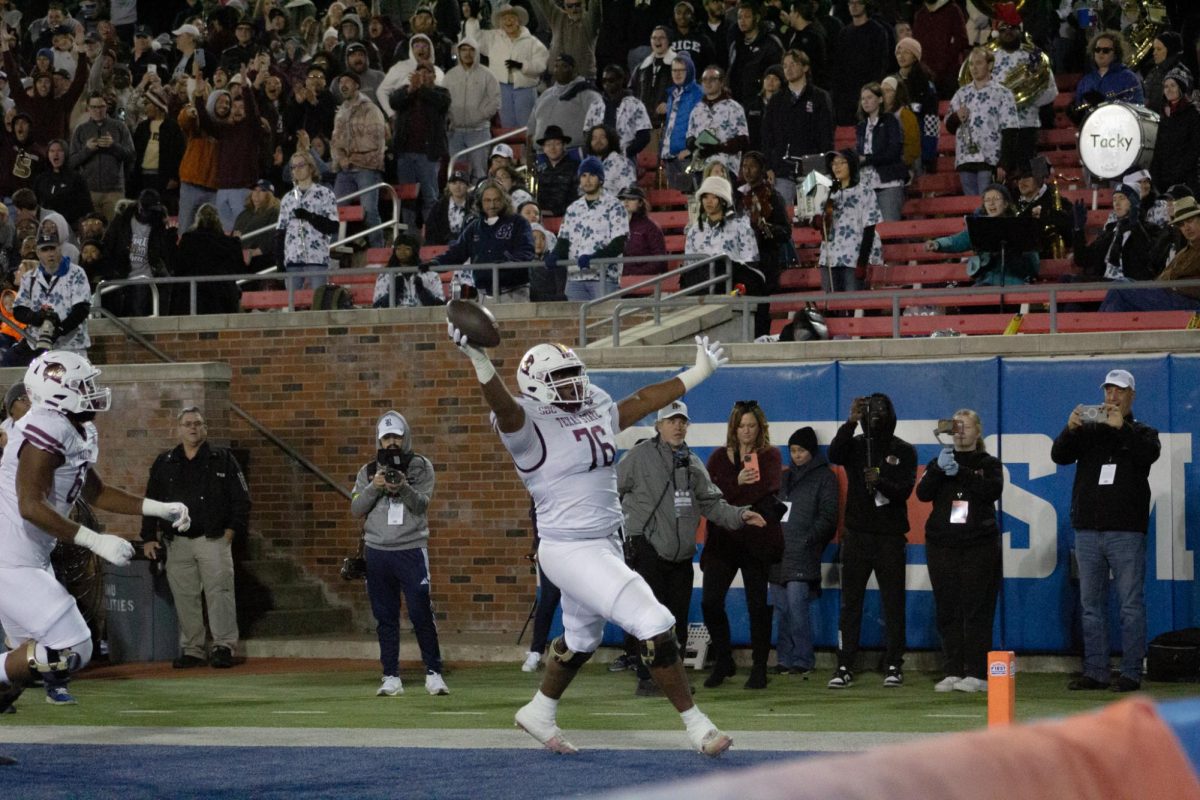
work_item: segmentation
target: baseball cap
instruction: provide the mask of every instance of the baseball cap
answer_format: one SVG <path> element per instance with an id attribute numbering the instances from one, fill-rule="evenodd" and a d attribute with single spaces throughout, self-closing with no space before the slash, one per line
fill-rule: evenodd
<path id="1" fill-rule="evenodd" d="M 36 57 L 44 57 L 53 61 L 54 56 L 53 54 L 53 50 L 49 48 L 40 48 L 36 53 Z"/>
<path id="2" fill-rule="evenodd" d="M 686 420 L 689 420 L 687 407 L 685 403 L 677 400 L 660 409 L 657 413 L 656 417 L 656 421 L 661 421 L 675 417 L 682 417 Z"/>
<path id="3" fill-rule="evenodd" d="M 196 26 L 189 24 L 185 24 L 171 32 L 175 37 L 180 35 L 187 34 L 199 39 L 201 35 L 199 30 Z"/>
<path id="4" fill-rule="evenodd" d="M 345 54 L 348 55 L 353 52 L 358 51 L 366 52 L 366 48 L 364 43 L 358 41 L 354 41 L 347 45 L 345 50 Z"/>
<path id="5" fill-rule="evenodd" d="M 1112 385 L 1122 388 L 1135 389 L 1135 380 L 1131 373 L 1125 370 L 1119 369 L 1115 369 L 1108 372 L 1101 388 L 1105 386 Z"/>
<path id="6" fill-rule="evenodd" d="M 150 26 L 143 24 L 135 25 L 134 32 L 135 38 L 140 37 L 153 38 L 153 32 Z"/>
<path id="7" fill-rule="evenodd" d="M 402 417 L 396 411 L 389 411 L 380 419 L 377 425 L 377 439 L 382 439 L 388 435 L 406 436 L 406 432 Z"/>
<path id="8" fill-rule="evenodd" d="M 456 181 L 469 184 L 470 182 L 467 173 L 461 170 L 455 170 L 447 179 L 447 183 Z"/>
<path id="9" fill-rule="evenodd" d="M 38 250 L 59 246 L 60 242 L 58 234 L 56 230 L 47 229 L 43 229 L 39 234 L 36 242 L 36 246 Z"/>
<path id="10" fill-rule="evenodd" d="M 260 179 L 252 186 L 254 188 L 266 191 L 269 193 L 274 194 L 274 187 L 272 183 L 265 179 Z"/>
<path id="11" fill-rule="evenodd" d="M 513 151 L 510 145 L 502 143 L 494 145 L 489 157 L 500 156 L 512 159 L 513 157 Z"/>

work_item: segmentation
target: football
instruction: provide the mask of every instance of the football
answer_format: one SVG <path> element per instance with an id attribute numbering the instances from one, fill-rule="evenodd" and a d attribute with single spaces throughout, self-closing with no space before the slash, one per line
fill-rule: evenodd
<path id="1" fill-rule="evenodd" d="M 469 343 L 477 347 L 490 348 L 498 346 L 500 342 L 500 331 L 495 319 L 489 310 L 474 301 L 455 299 L 449 302 L 446 309 L 447 319 L 460 331 L 467 336 Z"/>

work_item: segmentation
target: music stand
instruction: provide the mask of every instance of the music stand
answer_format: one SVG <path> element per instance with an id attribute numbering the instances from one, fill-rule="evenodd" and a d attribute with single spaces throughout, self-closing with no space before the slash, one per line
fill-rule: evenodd
<path id="1" fill-rule="evenodd" d="M 1007 250 L 1012 246 L 1020 252 L 1027 250 L 1036 250 L 1044 224 L 1041 220 L 1031 217 L 1003 216 L 999 217 L 971 216 L 967 218 L 967 229 L 972 248 L 977 255 L 986 252 L 1000 252 L 1000 270 L 1001 304 L 1003 307 L 1003 288 L 1006 284 Z M 1033 247 L 1023 246 L 1031 242 Z"/>

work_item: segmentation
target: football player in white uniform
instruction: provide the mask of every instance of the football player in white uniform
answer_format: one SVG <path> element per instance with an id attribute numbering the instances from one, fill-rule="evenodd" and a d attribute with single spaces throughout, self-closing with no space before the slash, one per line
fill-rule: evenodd
<path id="1" fill-rule="evenodd" d="M 135 549 L 122 537 L 97 533 L 66 517 L 76 498 L 81 495 L 94 507 L 115 513 L 155 516 L 171 521 L 182 532 L 190 526 L 189 510 L 181 503 L 165 503 L 142 498 L 103 483 L 94 470 L 98 455 L 98 434 L 92 420 L 97 412 L 109 408 L 111 389 L 98 389 L 94 380 L 100 373 L 86 358 L 68 351 L 48 351 L 32 361 L 23 380 L 32 408 L 12 429 L 0 463 L 0 623 L 15 646 L 11 651 L 0 653 L 0 711 L 13 703 L 35 673 L 74 672 L 88 663 L 92 654 L 91 634 L 71 595 L 55 578 L 49 557 L 57 539 L 71 541 L 118 565 L 128 564 Z"/>
<path id="2" fill-rule="evenodd" d="M 515 714 L 515 723 L 553 752 L 569 755 L 578 752 L 556 725 L 557 702 L 578 671 L 600 645 L 605 621 L 612 621 L 641 641 L 641 656 L 656 683 L 680 713 L 692 745 L 706 756 L 717 757 L 733 743 L 694 704 L 682 661 L 672 613 L 655 598 L 647 582 L 625 564 L 621 543 L 622 514 L 615 475 L 616 434 L 696 387 L 726 361 L 719 344 L 697 336 L 696 365 L 675 377 L 643 388 L 616 404 L 605 391 L 589 384 L 584 364 L 572 350 L 561 344 L 538 344 L 525 353 L 516 372 L 521 396 L 511 396 L 485 352 L 469 344 L 452 322 L 448 327 L 451 338 L 472 362 L 497 430 L 536 506 L 540 541 L 539 560 L 547 576 L 561 588 L 564 634 L 551 642 L 547 668 L 538 694 Z M 747 509 L 742 516 L 750 524 L 766 524 L 759 515 Z"/>

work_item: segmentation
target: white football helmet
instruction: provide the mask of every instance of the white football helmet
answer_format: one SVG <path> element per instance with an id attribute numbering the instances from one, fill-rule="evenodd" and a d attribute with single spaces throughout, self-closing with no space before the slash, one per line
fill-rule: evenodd
<path id="1" fill-rule="evenodd" d="M 522 393 L 546 403 L 557 405 L 576 411 L 588 402 L 586 397 L 589 384 L 585 366 L 571 348 L 559 343 L 544 343 L 530 348 L 521 359 L 517 374 L 517 381 Z M 562 390 L 573 386 L 574 391 L 565 396 Z"/>
<path id="2" fill-rule="evenodd" d="M 94 380 L 102 373 L 84 357 L 68 351 L 48 351 L 35 358 L 28 368 L 23 381 L 32 406 L 53 409 L 67 413 L 95 412 L 109 410 L 112 392 L 110 388 L 98 389 Z"/>

